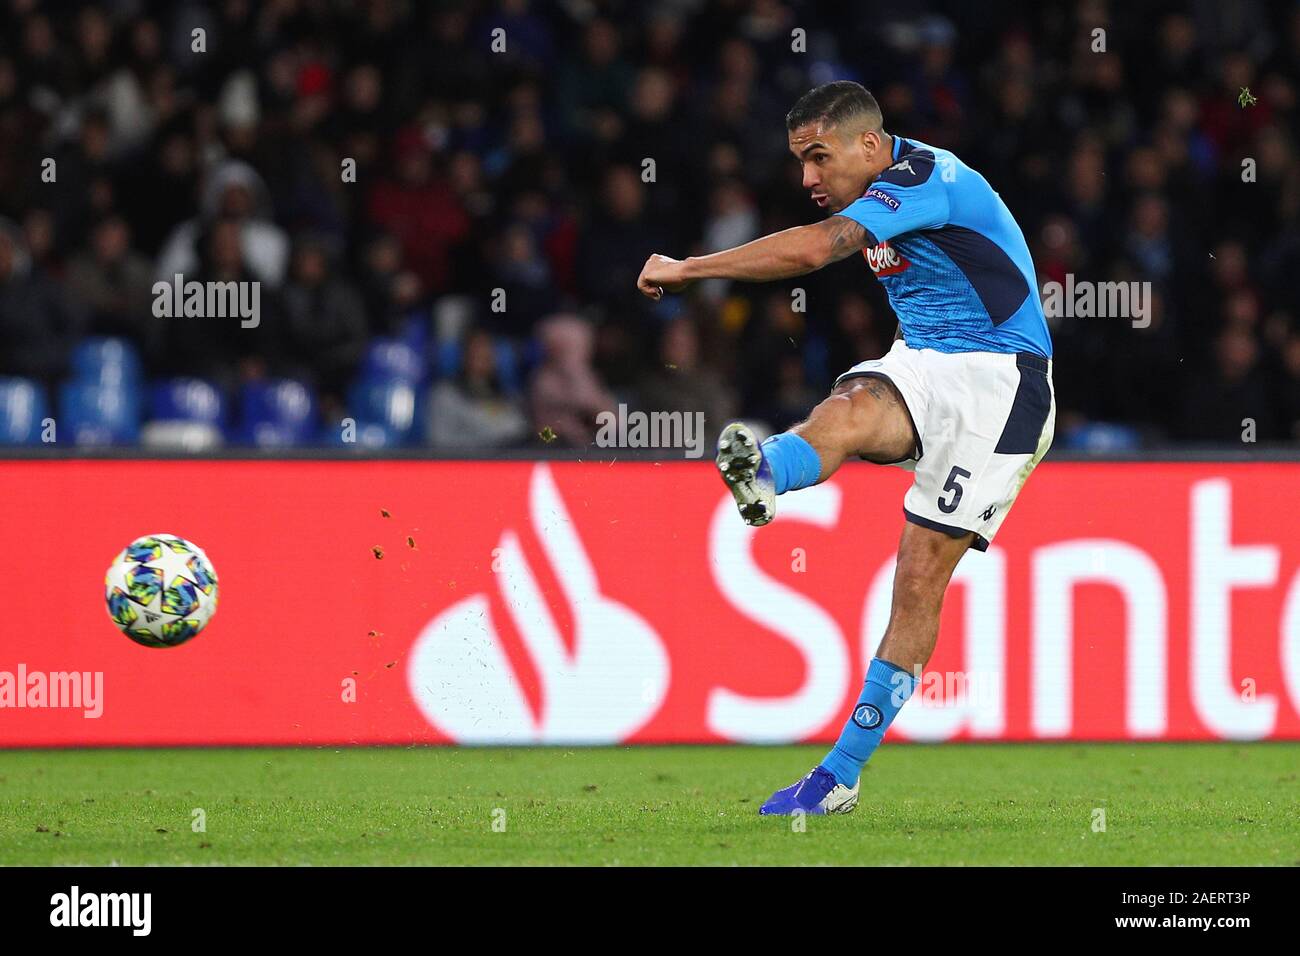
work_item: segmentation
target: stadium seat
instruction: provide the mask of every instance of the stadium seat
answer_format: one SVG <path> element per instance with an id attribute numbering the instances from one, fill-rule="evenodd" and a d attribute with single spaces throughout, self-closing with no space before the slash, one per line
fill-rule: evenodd
<path id="1" fill-rule="evenodd" d="M 48 417 L 48 409 L 44 389 L 36 382 L 23 378 L 0 377 L 0 445 L 21 445 L 40 444 L 42 435 L 42 421 Z"/>
<path id="2" fill-rule="evenodd" d="M 428 353 L 430 334 L 430 321 L 426 312 L 421 311 L 412 314 L 405 318 L 401 323 L 398 340 L 412 349 L 417 355 L 424 356 Z"/>
<path id="3" fill-rule="evenodd" d="M 520 380 L 518 354 L 514 343 L 507 339 L 497 339 L 493 342 L 496 365 L 497 377 L 504 391 L 510 394 L 517 394 L 520 389 Z"/>
<path id="4" fill-rule="evenodd" d="M 124 339 L 99 337 L 85 339 L 74 348 L 71 361 L 73 377 L 76 382 L 118 386 L 134 386 L 139 384 L 141 365 L 138 353 L 132 344 Z"/>
<path id="5" fill-rule="evenodd" d="M 829 346 L 825 338 L 820 335 L 812 335 L 806 340 L 803 350 L 803 361 L 805 378 L 809 382 L 819 382 L 827 377 L 829 364 L 830 354 Z"/>
<path id="6" fill-rule="evenodd" d="M 382 423 L 370 421 L 356 421 L 354 429 L 346 436 L 342 429 L 331 430 L 329 437 L 330 444 L 342 448 L 365 449 L 392 448 L 401 445 L 400 437 Z"/>
<path id="7" fill-rule="evenodd" d="M 149 419 L 157 421 L 168 421 L 204 423 L 221 428 L 224 422 L 224 405 L 220 391 L 214 384 L 203 379 L 191 378 L 174 378 L 155 383 L 150 390 Z"/>
<path id="8" fill-rule="evenodd" d="M 1118 452 L 1140 450 L 1142 442 L 1140 433 L 1130 426 L 1101 422 L 1089 422 L 1067 430 L 1061 447 L 1092 452 Z"/>
<path id="9" fill-rule="evenodd" d="M 528 356 L 528 343 L 518 347 L 512 340 L 505 338 L 495 338 L 493 344 L 497 375 L 503 389 L 510 394 L 517 394 L 521 388 Z M 447 339 L 437 343 L 434 352 L 435 375 L 439 378 L 449 378 L 460 374 L 463 361 L 463 347 L 459 340 Z"/>
<path id="10" fill-rule="evenodd" d="M 371 342 L 367 349 L 362 368 L 362 377 L 366 380 L 373 382 L 400 381 L 414 386 L 419 384 L 425 377 L 425 364 L 420 354 L 408 344 L 392 338 L 380 338 Z"/>
<path id="11" fill-rule="evenodd" d="M 312 391 L 303 383 L 288 379 L 275 379 L 247 383 L 241 391 L 242 422 L 238 435 L 241 442 L 259 447 L 278 447 L 299 445 L 311 442 L 316 436 L 316 403 Z"/>
<path id="12" fill-rule="evenodd" d="M 223 443 L 225 418 L 221 393 L 215 385 L 205 380 L 193 378 L 175 378 L 155 383 L 149 391 L 148 421 L 141 430 L 141 441 L 144 446 L 155 449 L 170 449 L 188 452 L 199 452 L 218 447 Z"/>
<path id="13" fill-rule="evenodd" d="M 454 377 L 460 370 L 462 358 L 461 341 L 454 339 L 448 339 L 437 342 L 434 351 L 435 372 L 438 378 L 447 378 Z"/>
<path id="14" fill-rule="evenodd" d="M 110 445 L 135 443 L 139 435 L 139 411 L 137 394 L 134 389 L 123 385 L 74 380 L 65 382 L 59 388 L 59 439 L 68 434 L 75 445 Z"/>
<path id="15" fill-rule="evenodd" d="M 349 408 L 352 415 L 358 422 L 377 423 L 389 430 L 398 444 L 405 444 L 416 434 L 417 408 L 417 390 L 410 383 L 394 380 L 378 382 L 368 382 L 363 379 L 355 384 L 349 394 Z"/>
<path id="16" fill-rule="evenodd" d="M 535 336 L 523 342 L 520 352 L 520 361 L 521 371 L 525 377 L 537 366 L 541 363 L 544 356 L 544 351 L 540 342 Z"/>
<path id="17" fill-rule="evenodd" d="M 144 447 L 152 449 L 164 449 L 192 453 L 200 453 L 220 447 L 224 441 L 221 430 L 212 423 L 194 421 L 160 420 L 147 422 L 141 429 L 141 443 Z"/>

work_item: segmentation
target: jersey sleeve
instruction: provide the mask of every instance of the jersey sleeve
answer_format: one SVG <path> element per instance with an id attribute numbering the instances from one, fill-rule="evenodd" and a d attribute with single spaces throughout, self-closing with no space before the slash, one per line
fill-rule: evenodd
<path id="1" fill-rule="evenodd" d="M 947 224 L 949 216 L 949 200 L 945 185 L 935 171 L 935 159 L 932 153 L 913 150 L 878 177 L 863 195 L 837 214 L 851 219 L 864 227 L 877 244 L 905 233 L 940 227 Z"/>

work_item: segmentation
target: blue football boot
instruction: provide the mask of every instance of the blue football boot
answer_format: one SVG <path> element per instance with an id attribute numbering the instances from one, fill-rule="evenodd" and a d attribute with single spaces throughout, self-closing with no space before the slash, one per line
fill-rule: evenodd
<path id="1" fill-rule="evenodd" d="M 799 810 L 807 814 L 820 815 L 834 813 L 849 813 L 856 807 L 859 797 L 859 781 L 850 789 L 838 783 L 830 772 L 818 766 L 801 780 L 773 794 L 759 809 L 760 815 L 791 815 Z"/>

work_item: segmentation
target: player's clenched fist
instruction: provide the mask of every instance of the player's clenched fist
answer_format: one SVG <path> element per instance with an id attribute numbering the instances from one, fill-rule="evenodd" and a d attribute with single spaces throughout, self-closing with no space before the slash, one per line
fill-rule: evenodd
<path id="1" fill-rule="evenodd" d="M 653 299 L 659 299 L 664 292 L 678 292 L 685 288 L 689 281 L 685 275 L 683 261 L 654 253 L 647 260 L 638 279 L 638 289 L 647 296 Z"/>

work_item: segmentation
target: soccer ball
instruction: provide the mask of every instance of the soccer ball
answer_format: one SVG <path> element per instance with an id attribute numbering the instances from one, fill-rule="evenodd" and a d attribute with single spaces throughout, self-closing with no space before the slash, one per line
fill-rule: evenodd
<path id="1" fill-rule="evenodd" d="M 154 534 L 134 540 L 114 560 L 105 577 L 107 609 L 111 620 L 133 641 L 148 647 L 172 647 L 192 639 L 206 626 L 216 609 L 218 596 L 218 579 L 211 563 L 201 548 L 182 538 L 167 534 Z"/>

